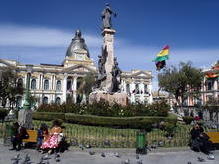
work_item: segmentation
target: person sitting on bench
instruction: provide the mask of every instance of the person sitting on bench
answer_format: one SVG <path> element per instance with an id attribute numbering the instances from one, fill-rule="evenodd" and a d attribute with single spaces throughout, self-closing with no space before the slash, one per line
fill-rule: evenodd
<path id="1" fill-rule="evenodd" d="M 37 132 L 37 150 L 40 150 L 40 148 L 44 140 L 47 140 L 49 135 L 48 126 L 44 123 L 43 122 Z"/>
<path id="2" fill-rule="evenodd" d="M 191 138 L 191 149 L 195 151 L 201 151 L 206 154 L 209 154 L 211 149 L 211 145 L 212 145 L 210 141 L 209 142 L 209 137 L 205 132 L 204 134 L 204 130 L 199 124 L 195 124 L 191 131 L 190 130 Z"/>
<path id="3" fill-rule="evenodd" d="M 13 123 L 12 130 L 12 135 L 11 139 L 13 147 L 13 148 L 9 150 L 17 150 L 17 151 L 21 150 L 22 140 L 25 139 L 29 138 L 29 136 L 25 127 L 21 126 L 20 127 L 18 122 L 14 122 L 16 123 Z"/>
<path id="4" fill-rule="evenodd" d="M 48 153 L 52 153 L 52 151 L 56 149 L 57 147 L 58 149 L 59 143 L 62 140 L 59 138 L 63 137 L 61 136 L 62 132 L 61 123 L 59 120 L 54 120 L 53 123 L 53 125 L 50 131 L 48 139 L 44 140 L 41 146 L 41 150 L 42 149 L 46 151 L 48 151 Z"/>

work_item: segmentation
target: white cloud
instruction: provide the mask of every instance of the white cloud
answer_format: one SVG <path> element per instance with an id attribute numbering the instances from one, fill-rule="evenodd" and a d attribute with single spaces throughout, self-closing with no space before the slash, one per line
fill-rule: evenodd
<path id="1" fill-rule="evenodd" d="M 70 31 L 52 28 L 38 27 L 28 27 L 13 25 L 0 25 L 0 58 L 11 59 L 19 59 L 23 63 L 31 63 L 35 64 L 44 63 L 60 64 L 64 58 L 68 44 L 69 45 L 74 34 Z M 153 88 L 157 90 L 157 73 L 155 65 L 152 61 L 155 57 L 162 47 L 149 47 L 146 45 L 138 45 L 134 44 L 129 40 L 122 38 L 115 37 L 115 56 L 117 56 L 120 68 L 127 71 L 133 69 L 149 70 L 152 71 L 153 79 Z M 179 62 L 184 61 L 182 62 L 192 61 L 195 66 L 201 68 L 206 67 L 210 67 L 213 62 L 219 60 L 219 48 L 211 49 L 208 48 L 204 49 L 180 49 L 172 47 L 170 49 L 170 58 L 167 62 L 167 66 L 173 65 L 177 65 Z M 82 31 L 83 36 L 87 44 L 90 51 L 91 57 L 96 61 L 98 56 L 101 52 L 102 38 L 91 33 L 87 33 Z"/>
<path id="2" fill-rule="evenodd" d="M 62 30 L 53 28 L 39 27 L 30 27 L 15 25 L 0 25 L 0 46 L 14 46 L 19 47 L 17 46 L 24 47 L 65 47 L 70 44 L 71 40 L 74 35 L 72 32 L 66 30 Z M 93 35 L 87 33 L 82 37 L 86 38 L 86 41 L 90 48 L 91 47 L 95 47 L 100 45 L 101 39 Z M 83 30 L 82 33 L 83 35 Z"/>

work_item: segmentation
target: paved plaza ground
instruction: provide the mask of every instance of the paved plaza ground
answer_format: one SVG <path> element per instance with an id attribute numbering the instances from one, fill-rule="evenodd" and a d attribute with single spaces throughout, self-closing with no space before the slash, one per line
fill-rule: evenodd
<path id="1" fill-rule="evenodd" d="M 63 153 L 61 153 L 61 162 L 55 162 L 54 155 L 51 155 L 49 161 L 50 164 L 60 163 L 61 164 L 116 164 L 120 164 L 124 161 L 128 159 L 130 160 L 130 164 L 135 164 L 137 163 L 135 151 L 134 149 L 91 149 L 81 150 L 77 148 L 71 148 L 70 150 Z M 148 152 L 148 155 L 141 155 L 140 158 L 143 162 L 143 164 L 186 164 L 190 161 L 193 164 L 203 163 L 210 164 L 214 164 L 219 163 L 219 151 L 214 151 L 215 160 L 208 160 L 206 155 L 202 153 L 197 153 L 192 151 L 187 148 L 173 149 L 164 149 L 164 148 Z M 27 153 L 29 154 L 33 163 L 38 163 L 40 159 L 43 155 L 39 153 L 33 149 L 23 149 L 19 152 L 13 151 L 9 151 L 9 147 L 4 146 L 0 144 L 0 164 L 12 164 L 11 159 L 19 153 L 23 159 Z M 205 162 L 199 162 L 196 157 L 201 157 L 205 159 Z M 114 156 L 114 152 L 118 152 L 122 156 L 119 158 Z M 94 151 L 95 153 L 94 155 L 90 155 L 88 151 Z M 106 157 L 102 157 L 101 154 L 103 151 L 106 155 Z M 20 162 L 21 163 L 22 159 Z"/>

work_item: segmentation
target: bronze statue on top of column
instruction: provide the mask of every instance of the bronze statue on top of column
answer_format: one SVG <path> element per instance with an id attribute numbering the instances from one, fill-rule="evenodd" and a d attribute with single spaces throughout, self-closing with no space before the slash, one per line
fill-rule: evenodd
<path id="1" fill-rule="evenodd" d="M 111 15 L 113 14 L 115 18 L 117 15 L 117 14 L 111 10 L 110 5 L 108 4 L 106 4 L 106 6 L 104 10 L 103 9 L 101 17 L 102 19 L 103 25 L 103 29 L 111 29 L 112 28 Z"/>

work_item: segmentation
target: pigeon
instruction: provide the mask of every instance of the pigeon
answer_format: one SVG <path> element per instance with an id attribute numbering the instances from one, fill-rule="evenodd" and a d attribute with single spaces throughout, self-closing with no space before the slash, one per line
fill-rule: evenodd
<path id="1" fill-rule="evenodd" d="M 52 159 L 47 155 L 46 155 L 42 157 L 43 160 L 47 160 Z"/>
<path id="2" fill-rule="evenodd" d="M 143 164 L 142 160 L 137 160 L 137 164 Z"/>
<path id="3" fill-rule="evenodd" d="M 92 145 L 88 144 L 86 146 L 87 149 L 91 148 L 91 146 Z"/>
<path id="4" fill-rule="evenodd" d="M 105 140 L 107 141 L 104 141 L 104 145 L 109 146 L 111 146 L 111 144 L 109 140 Z"/>
<path id="5" fill-rule="evenodd" d="M 105 153 L 101 153 L 101 157 L 106 157 Z"/>
<path id="6" fill-rule="evenodd" d="M 31 162 L 29 154 L 26 154 L 23 162 L 21 163 L 24 164 L 30 164 Z"/>
<path id="7" fill-rule="evenodd" d="M 139 159 L 139 155 L 137 153 L 136 155 L 136 159 Z"/>
<path id="8" fill-rule="evenodd" d="M 116 155 L 114 156 L 120 158 L 121 157 L 119 153 L 117 152 L 113 154 Z"/>
<path id="9" fill-rule="evenodd" d="M 56 153 L 58 154 L 55 154 L 55 160 L 56 162 L 60 162 L 60 154 Z"/>
<path id="10" fill-rule="evenodd" d="M 214 160 L 215 158 L 213 154 L 209 154 L 207 158 L 210 160 Z"/>
<path id="11" fill-rule="evenodd" d="M 93 151 L 89 151 L 90 156 L 91 155 L 94 155 L 96 153 Z"/>
<path id="12" fill-rule="evenodd" d="M 122 161 L 122 164 L 130 164 L 130 160 L 128 159 L 124 161 Z"/>
<path id="13" fill-rule="evenodd" d="M 205 162 L 205 160 L 203 158 L 199 157 L 197 158 L 199 162 Z"/>
<path id="14" fill-rule="evenodd" d="M 79 144 L 79 148 L 81 148 L 81 150 L 84 150 L 84 146 L 81 144 Z"/>
<path id="15" fill-rule="evenodd" d="M 13 158 L 10 160 L 20 160 L 21 158 L 20 159 L 20 154 L 18 154 Z"/>

